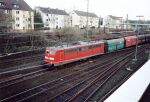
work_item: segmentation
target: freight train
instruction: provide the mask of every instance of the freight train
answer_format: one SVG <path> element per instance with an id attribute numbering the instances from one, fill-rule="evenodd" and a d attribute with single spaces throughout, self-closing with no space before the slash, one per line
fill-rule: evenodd
<path id="1" fill-rule="evenodd" d="M 144 34 L 146 35 L 130 36 L 124 37 L 116 39 L 105 40 L 99 41 L 81 41 L 63 44 L 58 46 L 48 47 L 46 49 L 45 53 L 45 57 L 44 62 L 52 66 L 58 66 L 69 63 L 80 60 L 89 58 L 90 57 L 102 54 L 107 53 L 113 52 L 120 49 L 131 47 L 136 45 L 136 43 L 141 44 L 150 42 L 150 34 Z"/>

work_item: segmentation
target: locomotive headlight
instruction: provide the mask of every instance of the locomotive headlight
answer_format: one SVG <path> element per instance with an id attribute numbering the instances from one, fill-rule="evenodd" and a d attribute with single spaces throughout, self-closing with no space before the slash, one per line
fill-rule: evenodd
<path id="1" fill-rule="evenodd" d="M 46 57 L 45 55 L 45 59 L 48 59 L 47 55 Z"/>
<path id="2" fill-rule="evenodd" d="M 50 58 L 50 60 L 54 60 L 54 58 Z"/>

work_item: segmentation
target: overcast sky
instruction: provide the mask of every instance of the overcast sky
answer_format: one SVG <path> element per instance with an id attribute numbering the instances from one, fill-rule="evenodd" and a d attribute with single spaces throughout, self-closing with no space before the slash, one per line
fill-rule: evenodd
<path id="1" fill-rule="evenodd" d="M 128 13 L 129 19 L 137 19 L 139 18 L 135 17 L 140 15 L 144 16 L 144 18 L 140 18 L 146 20 L 150 19 L 150 0 L 89 0 L 89 11 L 92 12 L 96 13 L 98 16 L 105 17 L 107 15 L 112 15 L 116 16 L 123 17 L 125 18 Z M 77 10 L 86 11 L 87 9 L 87 0 L 25 0 L 33 9 L 36 6 L 48 7 L 62 9 L 69 10 L 73 10 L 73 9 Z"/>

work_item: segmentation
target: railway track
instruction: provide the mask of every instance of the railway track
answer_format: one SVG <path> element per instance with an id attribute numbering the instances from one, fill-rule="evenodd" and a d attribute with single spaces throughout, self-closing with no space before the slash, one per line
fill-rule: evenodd
<path id="1" fill-rule="evenodd" d="M 41 70 L 42 68 L 41 69 L 42 65 L 41 67 L 40 64 L 43 60 L 43 54 L 37 54 L 39 55 L 35 55 L 24 57 L 18 58 L 5 60 L 0 62 L 0 67 L 1 65 L 0 72 L 0 81 L 2 81 L 6 79 L 4 78 L 9 79 L 9 76 L 11 80 L 12 77 L 16 77 L 26 73 L 32 72 L 37 70 Z"/>
<path id="2" fill-rule="evenodd" d="M 125 60 L 124 58 L 115 63 L 114 65 L 117 64 L 117 65 L 112 67 L 114 68 L 111 72 L 110 69 L 106 70 L 107 73 L 104 73 L 102 77 L 102 75 L 100 75 L 93 80 L 92 82 L 87 85 L 84 85 L 87 87 L 83 87 L 83 88 L 79 86 L 78 87 L 74 87 L 69 90 L 62 92 L 62 94 L 58 94 L 54 97 L 47 100 L 45 101 L 48 102 L 59 102 L 61 100 L 63 102 L 95 102 L 95 101 L 97 102 L 98 98 L 102 96 L 98 95 L 102 93 L 102 92 L 97 93 L 100 88 L 102 88 L 109 79 L 112 78 L 113 75 L 116 74 L 117 71 L 124 65 L 130 61 L 128 56 L 127 60 L 126 58 Z M 127 75 L 125 79 L 123 81 L 127 79 L 128 75 Z M 124 60 L 121 62 L 119 61 Z M 119 83 L 118 87 L 120 85 Z M 108 66 L 111 67 L 113 66 Z M 103 79 L 104 78 L 106 79 Z"/>
<path id="3" fill-rule="evenodd" d="M 135 72 L 147 61 L 147 56 L 142 56 L 143 58 L 143 60 L 139 61 L 136 62 L 135 66 L 132 66 L 130 71 L 129 69 L 129 73 L 128 73 L 124 76 L 121 78 L 121 80 L 110 89 L 108 90 L 106 94 L 100 97 L 98 96 L 100 98 L 96 99 L 99 101 L 97 102 L 102 102 L 108 97 L 118 88 L 126 81 L 131 77 L 134 73 Z M 121 71 L 118 73 L 123 73 Z M 115 78 L 112 79 L 115 80 L 116 76 Z M 132 65 L 127 65 L 130 66 Z M 99 92 L 100 94 L 100 91 Z"/>
<path id="4" fill-rule="evenodd" d="M 9 79 L 9 78 L 6 80 L 0 82 L 0 88 L 10 86 L 23 81 L 26 80 L 36 77 L 40 76 L 40 75 L 44 74 L 44 72 L 48 70 L 47 68 L 45 69 L 37 70 L 37 71 L 25 74 L 21 75 L 14 76 L 14 77 Z"/>
<path id="5" fill-rule="evenodd" d="M 41 69 L 42 66 L 43 68 L 43 66 L 38 64 L 43 61 L 40 61 L 39 63 L 33 66 L 34 65 L 28 66 L 28 65 L 21 68 L 20 67 L 16 68 L 10 68 L 6 70 L 2 71 L 1 70 L 0 77 L 1 75 L 0 81 L 3 81 L 3 78 L 5 81 L 5 77 L 7 79 L 10 79 L 14 77 L 20 76 L 20 75 L 35 71 L 38 69 L 42 70 Z M 98 56 L 90 58 L 90 60 L 94 59 L 99 57 L 100 56 L 96 57 Z M 112 55 L 117 53 L 115 52 L 113 52 L 109 54 L 111 54 Z M 128 49 L 125 49 L 121 50 L 120 49 L 119 53 L 124 50 L 126 50 Z M 29 58 L 30 61 L 31 60 L 35 59 L 33 58 L 30 59 L 30 57 L 26 57 Z M 103 56 L 108 54 L 103 54 L 105 55 L 100 55 Z M 19 60 L 21 59 L 17 60 L 17 61 L 21 61 Z M 25 60 L 27 59 L 23 59 L 21 60 Z M 101 58 L 104 59 L 106 58 Z M 131 49 L 130 47 L 129 49 Z M 77 64 L 79 64 L 78 62 Z"/>
<path id="6" fill-rule="evenodd" d="M 25 65 L 28 63 L 35 62 L 43 60 L 43 56 L 45 55 L 41 54 L 36 55 L 32 54 L 34 55 L 30 56 L 18 58 L 5 60 L 0 61 L 0 67 L 1 65 L 0 70 L 0 72 L 2 72 L 6 71 L 10 69 L 14 69 L 12 68 L 16 69 L 14 68 Z"/>
<path id="7" fill-rule="evenodd" d="M 8 54 L 9 55 L 0 56 L 0 60 L 5 60 L 18 58 L 26 56 L 30 56 L 34 54 L 42 54 L 45 50 L 45 48 L 40 48 L 42 49 L 32 50 L 26 51 L 14 53 Z"/>
<path id="8" fill-rule="evenodd" d="M 66 99 L 62 101 L 67 101 L 71 102 L 72 101 L 76 101 L 80 102 L 79 101 L 83 102 L 86 97 L 88 97 L 88 94 L 89 96 L 91 92 L 95 89 L 97 89 L 97 86 L 99 89 L 101 85 L 102 86 L 103 83 L 98 81 L 103 80 L 108 76 L 109 76 L 109 74 L 111 75 L 114 70 L 115 70 L 117 69 L 112 69 L 112 67 L 120 63 L 120 61 L 124 60 L 124 58 L 122 59 L 123 58 L 119 59 L 112 64 L 108 66 L 106 66 L 107 68 L 100 74 L 97 75 L 99 76 L 94 77 L 93 80 L 86 85 L 85 86 L 85 87 L 81 89 L 70 97 L 71 96 L 67 97 L 66 98 Z M 57 101 L 62 100 L 60 96 L 58 94 L 57 97 L 51 99 L 51 98 L 45 101 L 51 101 L 49 102 L 53 101 Z M 67 92 L 68 93 L 64 93 L 62 94 L 67 95 L 72 92 L 74 92 L 72 91 L 77 89 L 72 88 L 72 89 Z M 100 86 L 97 85 L 101 84 L 100 85 Z"/>
<path id="9" fill-rule="evenodd" d="M 8 84 L 7 83 L 3 83 L 4 86 L 4 84 L 8 86 Z M 109 58 L 104 56 L 105 59 L 108 59 Z M 106 63 L 104 59 L 103 64 L 105 62 L 106 64 L 107 62 Z M 13 82 L 13 80 L 12 80 L 8 82 Z M 77 71 L 79 69 L 74 69 Z M 110 58 L 109 62 L 111 60 Z M 32 75 L 31 73 L 30 75 Z M 117 55 L 117 54 L 116 53 L 116 55 Z M 107 61 L 108 60 L 106 60 L 106 61 Z M 85 65 L 85 67 L 86 67 L 86 66 Z M 25 78 L 24 77 L 24 79 L 25 79 Z M 16 80 L 16 79 L 15 78 L 15 80 Z M 21 80 L 21 82 L 22 82 L 22 81 Z M 11 83 L 11 85 L 12 85 L 12 84 Z"/>
<path id="10" fill-rule="evenodd" d="M 110 62 L 110 60 L 113 60 L 111 59 L 106 62 L 102 63 L 102 64 Z M 60 80 L 62 79 L 65 80 L 63 78 L 60 78 Z M 5 91 L 6 86 L 5 89 L 4 87 L 3 87 Z M 118 58 L 118 54 L 117 57 L 115 58 Z M 12 86 L 11 89 L 13 89 Z M 122 56 L 123 56 L 123 55 L 122 54 Z M 99 63 L 99 62 L 98 61 L 98 63 Z M 87 66 L 86 65 L 86 67 L 87 67 Z M 15 86 L 16 86 L 16 85 L 15 84 Z M 19 85 L 18 84 L 18 86 L 19 86 Z M 9 91 L 10 93 L 10 90 Z"/>
<path id="11" fill-rule="evenodd" d="M 32 102 L 39 101 L 43 101 L 43 100 L 51 102 L 52 101 L 56 101 L 60 102 L 60 100 L 67 101 L 80 100 L 83 102 L 79 97 L 75 98 L 76 94 L 80 92 L 81 95 L 79 96 L 84 96 L 85 91 L 82 89 L 88 89 L 88 88 L 84 88 L 88 86 L 89 87 L 89 91 L 88 90 L 86 91 L 91 93 L 93 92 L 98 92 L 96 91 L 92 91 L 92 92 L 90 90 L 94 89 L 98 89 L 98 87 L 97 86 L 104 82 L 99 82 L 100 79 L 104 80 L 102 81 L 106 81 L 110 78 L 107 77 L 116 70 L 114 69 L 110 70 L 109 68 L 115 66 L 116 64 L 116 67 L 114 67 L 119 69 L 119 67 L 116 62 L 117 60 L 119 64 L 120 62 L 120 67 L 128 62 L 127 58 L 125 61 L 121 62 L 119 61 L 123 60 L 123 56 L 133 53 L 133 49 L 128 52 L 126 49 L 126 51 L 118 53 L 112 53 L 115 55 L 111 55 L 111 57 L 108 61 L 109 56 L 104 59 L 104 61 L 100 62 L 101 58 L 98 59 L 93 63 L 88 64 L 83 66 L 81 65 L 80 67 L 78 66 L 71 69 L 69 69 L 73 71 L 68 71 L 68 74 L 66 73 L 54 78 L 50 78 L 56 76 L 55 73 L 50 75 L 49 75 L 49 81 L 47 78 L 47 82 L 40 83 L 32 86 L 31 84 L 33 84 L 31 82 L 38 79 L 42 76 L 46 76 L 44 75 L 47 73 L 47 75 L 51 73 L 57 71 L 58 74 L 57 75 L 61 74 L 58 71 L 62 71 L 65 69 L 57 70 L 53 70 L 49 72 L 47 72 L 41 73 L 41 75 L 35 72 L 35 74 L 30 74 L 24 77 L 21 78 L 26 80 L 23 80 L 19 79 L 13 80 L 9 81 L 5 87 L 4 84 L 5 83 L 6 84 L 7 80 L 6 82 L 2 82 L 3 83 L 3 87 L 0 88 L 1 92 L 4 92 L 5 90 L 5 94 L 1 95 L 0 100 L 3 102 L 8 101 L 6 102 L 25 101 L 34 101 Z M 22 86 L 23 86 L 28 83 L 30 87 L 21 87 Z M 87 98 L 89 99 L 84 99 L 84 101 L 88 101 L 91 100 L 90 97 Z M 90 87 L 96 82 L 98 82 L 94 85 L 96 86 Z M 107 71 L 105 68 L 107 68 L 108 67 Z M 94 95 L 90 95 L 88 96 L 93 96 Z M 120 57 L 118 56 L 116 55 L 120 55 Z M 103 75 L 99 75 L 103 73 Z M 104 55 L 103 55 L 104 57 L 106 56 Z M 109 72 L 109 73 L 106 72 L 110 71 Z M 43 80 L 42 77 L 41 80 Z M 83 90 L 83 92 L 80 91 Z"/>
<path id="12" fill-rule="evenodd" d="M 0 72 L 5 71 L 5 69 L 8 69 L 9 71 L 9 68 L 16 67 L 20 65 L 21 65 L 34 61 L 34 60 L 37 61 L 37 59 L 43 59 L 44 48 L 41 49 L 28 51 L 20 52 L 5 56 L 0 57 Z"/>
<path id="13" fill-rule="evenodd" d="M 6 80 L 10 78 L 10 80 L 13 76 L 14 77 L 26 74 L 30 73 L 40 70 L 44 69 L 43 68 L 42 69 L 43 65 L 33 65 L 35 66 L 31 66 L 27 67 L 29 66 L 21 68 L 20 67 L 18 68 L 13 69 L 13 68 L 5 72 L 5 71 L 0 73 L 1 79 L 0 77 L 0 82 L 4 80 Z"/>
<path id="14" fill-rule="evenodd" d="M 45 83 L 44 84 L 37 87 L 32 88 L 34 89 L 29 89 L 29 90 L 22 93 L 17 94 L 19 95 L 15 95 L 15 96 L 19 97 L 17 96 L 23 97 L 21 96 L 26 97 L 23 95 L 27 95 L 28 93 L 28 97 L 29 96 L 33 95 L 33 91 L 35 96 L 35 93 L 37 96 L 37 92 L 40 90 L 39 94 L 40 92 L 41 94 L 41 88 L 43 88 L 47 87 L 51 85 L 52 87 L 52 85 L 56 85 L 57 87 L 56 83 L 57 84 L 61 85 L 66 82 L 68 82 L 69 78 L 71 82 L 73 77 L 74 80 L 75 76 L 74 78 L 75 75 L 77 80 L 79 77 L 84 75 L 85 74 L 81 75 L 80 74 L 87 70 L 88 71 L 89 70 L 90 71 L 91 68 L 94 68 L 92 67 L 90 67 L 90 69 L 87 69 L 85 71 L 85 69 L 81 71 L 77 72 L 74 73 L 66 76 L 64 76 L 56 80 L 51 82 Z M 13 96 L 14 98 L 12 99 L 16 99 L 17 98 Z M 86 77 L 84 76 L 82 80 Z M 98 68 L 96 72 L 99 70 Z M 81 76 L 76 76 L 79 75 Z M 61 81 L 62 83 L 60 83 Z"/>

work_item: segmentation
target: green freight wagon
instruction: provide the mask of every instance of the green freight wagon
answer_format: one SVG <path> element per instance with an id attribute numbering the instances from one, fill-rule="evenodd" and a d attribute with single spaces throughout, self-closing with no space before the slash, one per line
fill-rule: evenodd
<path id="1" fill-rule="evenodd" d="M 111 52 L 124 48 L 124 39 L 122 38 L 118 38 L 120 39 L 116 39 L 106 40 L 104 41 L 105 45 L 105 52 Z"/>

